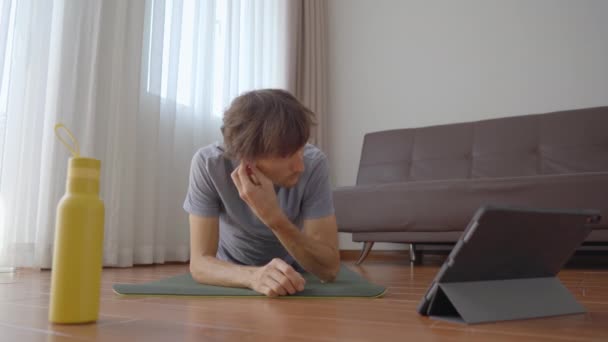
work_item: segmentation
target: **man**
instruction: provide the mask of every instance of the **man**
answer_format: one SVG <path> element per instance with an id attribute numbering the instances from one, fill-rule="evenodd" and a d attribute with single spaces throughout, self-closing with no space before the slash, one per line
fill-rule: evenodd
<path id="1" fill-rule="evenodd" d="M 183 208 L 189 213 L 191 248 L 190 271 L 195 280 L 205 284 L 234 287 L 246 287 L 271 297 L 294 294 L 304 289 L 305 281 L 300 272 L 307 271 L 325 282 L 334 280 L 339 269 L 339 258 L 337 230 L 329 181 L 327 159 L 319 149 L 307 143 L 315 115 L 288 92 L 274 88 L 248 92 L 236 98 L 224 114 L 222 130 L 225 142 L 207 146 L 197 152 L 192 161 L 189 188 Z"/>

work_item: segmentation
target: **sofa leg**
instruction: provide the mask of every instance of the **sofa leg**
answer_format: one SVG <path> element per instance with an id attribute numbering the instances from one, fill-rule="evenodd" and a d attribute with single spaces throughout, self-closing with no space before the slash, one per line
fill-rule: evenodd
<path id="1" fill-rule="evenodd" d="M 374 244 L 374 242 L 372 241 L 367 241 L 365 242 L 359 258 L 357 262 L 356 261 L 356 265 L 359 265 L 366 259 L 370 252 Z"/>
<path id="2" fill-rule="evenodd" d="M 410 263 L 411 265 L 420 264 L 421 264 L 422 254 L 420 251 L 416 251 L 415 244 L 411 243 L 409 245 L 409 249 Z"/>

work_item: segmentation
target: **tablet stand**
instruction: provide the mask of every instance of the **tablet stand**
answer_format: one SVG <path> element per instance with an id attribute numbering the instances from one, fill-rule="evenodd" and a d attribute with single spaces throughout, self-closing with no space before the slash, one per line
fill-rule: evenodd
<path id="1" fill-rule="evenodd" d="M 433 318 L 469 324 L 508 320 L 535 318 L 587 312 L 585 308 L 578 303 L 572 295 L 556 277 L 547 277 L 545 278 L 533 278 L 504 280 L 439 283 L 429 306 L 429 316 Z"/>

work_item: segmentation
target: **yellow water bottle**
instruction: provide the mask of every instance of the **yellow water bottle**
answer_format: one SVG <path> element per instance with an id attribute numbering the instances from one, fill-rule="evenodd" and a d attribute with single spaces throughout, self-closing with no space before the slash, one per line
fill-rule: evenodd
<path id="1" fill-rule="evenodd" d="M 102 263 L 104 216 L 104 205 L 99 196 L 100 160 L 80 156 L 78 143 L 69 130 L 61 124 L 57 124 L 54 131 L 63 144 L 72 152 L 72 156 L 69 160 L 66 187 L 66 192 L 58 204 L 56 220 L 51 282 L 51 288 L 49 310 L 49 321 L 55 323 L 82 323 L 93 322 L 98 319 Z M 59 133 L 60 128 L 64 128 L 74 144 L 74 148 L 65 142 Z"/>

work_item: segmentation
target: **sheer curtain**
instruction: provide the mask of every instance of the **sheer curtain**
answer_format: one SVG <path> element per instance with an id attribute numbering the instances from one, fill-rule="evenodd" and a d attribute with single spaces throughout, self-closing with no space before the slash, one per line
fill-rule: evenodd
<path id="1" fill-rule="evenodd" d="M 0 0 L 0 182 L 0 266 L 51 267 L 56 205 L 64 192 L 68 152 L 55 140 L 52 127 L 57 122 L 64 122 L 79 138 L 82 154 L 102 160 L 101 196 L 106 206 L 104 265 L 120 266 L 188 260 L 189 252 L 187 217 L 181 207 L 187 186 L 190 160 L 197 149 L 220 138 L 221 112 L 233 97 L 246 90 L 267 87 L 289 88 L 290 59 L 288 42 L 290 29 L 289 0 L 159 1 Z"/>

